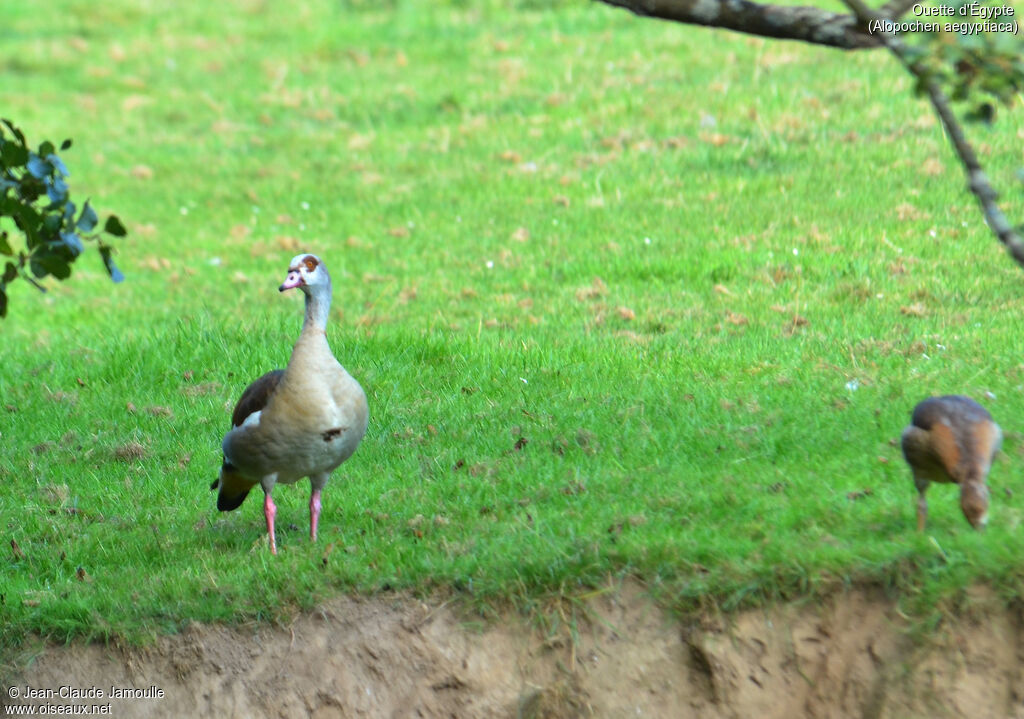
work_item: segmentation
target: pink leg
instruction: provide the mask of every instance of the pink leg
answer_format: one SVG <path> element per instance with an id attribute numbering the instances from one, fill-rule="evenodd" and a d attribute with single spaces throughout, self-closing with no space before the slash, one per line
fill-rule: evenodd
<path id="1" fill-rule="evenodd" d="M 264 510 L 269 538 L 271 553 L 277 555 L 274 521 L 276 514 L 276 506 L 272 501 L 270 493 L 265 493 Z"/>
<path id="2" fill-rule="evenodd" d="M 318 523 L 321 512 L 321 490 L 315 489 L 311 492 L 310 506 L 310 535 L 311 541 L 316 541 L 317 535 Z"/>

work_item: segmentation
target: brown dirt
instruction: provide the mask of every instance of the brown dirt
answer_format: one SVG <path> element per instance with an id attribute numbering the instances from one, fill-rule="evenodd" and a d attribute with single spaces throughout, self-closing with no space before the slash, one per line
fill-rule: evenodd
<path id="1" fill-rule="evenodd" d="M 684 625 L 654 605 L 638 587 L 629 586 L 586 600 L 587 619 L 576 623 L 574 642 L 564 621 L 546 633 L 515 615 L 481 626 L 449 606 L 428 606 L 408 597 L 339 598 L 283 627 L 262 625 L 243 628 L 196 625 L 145 650 L 93 645 L 45 648 L 12 685 L 23 688 L 158 687 L 164 698 L 82 700 L 73 703 L 110 702 L 113 717 L 574 717 L 829 718 L 970 717 L 974 719 L 1024 717 L 1024 623 L 983 590 L 971 596 L 969 616 L 948 617 L 942 630 L 922 643 L 913 641 L 893 602 L 868 591 L 851 591 L 820 605 L 785 605 Z"/>

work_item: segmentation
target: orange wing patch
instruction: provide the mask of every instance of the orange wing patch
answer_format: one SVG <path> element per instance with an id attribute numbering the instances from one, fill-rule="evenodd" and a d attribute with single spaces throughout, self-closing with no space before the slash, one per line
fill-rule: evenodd
<path id="1" fill-rule="evenodd" d="M 938 422 L 930 428 L 932 448 L 947 475 L 954 481 L 959 481 L 957 470 L 961 457 L 961 451 L 952 428 L 943 422 Z"/>
<path id="2" fill-rule="evenodd" d="M 976 454 L 975 460 L 979 465 L 979 469 L 983 475 L 987 470 L 995 453 L 998 449 L 1002 438 L 1001 431 L 992 421 L 984 421 L 976 424 L 970 429 L 969 435 L 972 448 Z"/>

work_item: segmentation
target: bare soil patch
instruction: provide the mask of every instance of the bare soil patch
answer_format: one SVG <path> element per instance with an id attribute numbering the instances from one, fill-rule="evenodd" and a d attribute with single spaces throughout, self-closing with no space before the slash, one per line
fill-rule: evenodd
<path id="1" fill-rule="evenodd" d="M 915 642 L 892 600 L 863 589 L 835 596 L 823 604 L 792 604 L 684 624 L 657 607 L 638 587 L 628 586 L 587 600 L 587 620 L 546 633 L 517 615 L 481 626 L 450 606 L 429 606 L 408 597 L 338 598 L 285 626 L 224 627 L 197 624 L 144 650 L 94 645 L 46 646 L 11 684 L 20 688 L 98 687 L 109 696 L 99 699 L 33 701 L 29 704 L 110 704 L 113 717 L 559 717 L 844 718 L 970 717 L 974 719 L 1024 717 L 1022 617 L 982 590 L 973 594 L 968 616 L 951 616 L 934 636 Z M 160 688 L 163 698 L 110 699 L 110 688 Z"/>

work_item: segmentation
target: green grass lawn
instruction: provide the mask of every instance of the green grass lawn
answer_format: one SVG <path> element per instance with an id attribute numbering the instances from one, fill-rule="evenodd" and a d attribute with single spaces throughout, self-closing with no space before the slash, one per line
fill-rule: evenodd
<path id="1" fill-rule="evenodd" d="M 925 615 L 982 581 L 1011 598 L 1024 588 L 1018 537 L 1024 518 L 1021 433 L 1023 276 L 987 230 L 937 123 L 891 58 L 881 53 L 848 54 L 645 20 L 593 3 L 437 2 L 235 2 L 216 4 L 65 1 L 7 6 L 0 34 L 0 115 L 14 119 L 33 140 L 75 138 L 67 154 L 74 197 L 121 216 L 131 232 L 116 256 L 128 281 L 110 284 L 94 251 L 77 262 L 72 279 L 42 295 L 22 282 L 12 286 L 10 317 L 0 324 L 0 646 L 16 647 L 32 632 L 62 640 L 78 636 L 141 641 L 189 622 L 275 617 L 338 592 L 403 588 L 528 607 L 553 595 L 573 597 L 622 575 L 637 576 L 673 607 L 738 606 L 866 582 L 891 587 L 911 614 Z M 268 554 L 259 491 L 234 513 L 219 514 L 211 491 L 232 406 L 250 379 L 286 363 L 301 323 L 301 302 L 276 290 L 299 250 L 321 254 L 336 280 L 329 338 L 337 356 L 368 391 L 372 423 L 362 446 L 326 487 L 320 541 L 308 542 L 308 484 L 277 488 L 279 557 Z M 988 405 L 1007 435 L 992 475 L 992 522 L 984 535 L 968 528 L 951 487 L 933 487 L 928 532 L 914 532 L 915 493 L 896 441 L 918 399 L 956 391 Z M 1015 117 L 973 132 L 1012 218 L 1024 218 L 1024 197 L 1011 178 L 1024 159 Z"/>

